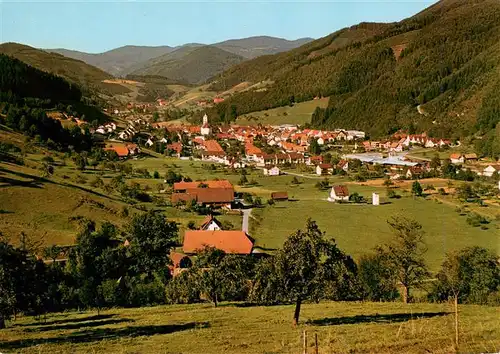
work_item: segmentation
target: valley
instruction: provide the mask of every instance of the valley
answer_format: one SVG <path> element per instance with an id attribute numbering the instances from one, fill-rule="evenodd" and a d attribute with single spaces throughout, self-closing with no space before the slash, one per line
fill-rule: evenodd
<path id="1" fill-rule="evenodd" d="M 500 351 L 500 263 L 500 80 L 500 6 L 496 0 L 441 0 L 407 18 L 382 23 L 366 22 L 350 25 L 318 39 L 306 37 L 293 40 L 268 36 L 236 37 L 237 11 L 223 21 L 223 11 L 217 14 L 217 27 L 232 26 L 233 37 L 220 37 L 216 30 L 199 37 L 180 25 L 175 36 L 163 29 L 179 20 L 165 17 L 165 23 L 144 23 L 148 11 L 132 13 L 132 18 L 156 35 L 139 41 L 113 29 L 114 49 L 93 53 L 65 48 L 41 49 L 15 42 L 0 43 L 0 352 L 45 353 L 129 352 L 202 353 L 476 353 Z M 233 3 L 216 3 L 213 8 L 230 8 Z M 184 20 L 186 25 L 197 15 L 193 12 Z M 116 13 L 106 21 L 122 21 Z M 267 16 L 258 25 L 265 29 Z"/>

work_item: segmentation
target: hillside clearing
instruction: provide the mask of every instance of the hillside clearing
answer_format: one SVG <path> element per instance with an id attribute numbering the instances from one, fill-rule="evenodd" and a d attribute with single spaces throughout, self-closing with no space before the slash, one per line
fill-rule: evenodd
<path id="1" fill-rule="evenodd" d="M 254 112 L 240 116 L 236 121 L 235 124 L 242 125 L 255 125 L 259 124 L 266 125 L 294 124 L 298 125 L 302 125 L 306 123 L 311 123 L 312 114 L 317 107 L 324 108 L 328 107 L 328 97 L 320 99 L 308 101 L 294 104 L 293 106 L 286 106 L 262 111 Z"/>

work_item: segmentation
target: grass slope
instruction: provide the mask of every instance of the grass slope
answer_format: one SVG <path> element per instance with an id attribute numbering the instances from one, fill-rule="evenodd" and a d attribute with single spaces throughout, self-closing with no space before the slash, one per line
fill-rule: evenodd
<path id="1" fill-rule="evenodd" d="M 424 352 L 441 353 L 453 352 L 454 321 L 450 305 L 442 304 L 354 303 L 326 302 L 318 304 L 304 304 L 301 313 L 302 324 L 295 328 L 290 325 L 294 306 L 250 307 L 241 307 L 237 304 L 223 303 L 218 309 L 206 304 L 164 306 L 136 309 L 113 309 L 101 312 L 100 317 L 94 312 L 74 312 L 49 315 L 46 323 L 39 323 L 30 318 L 21 318 L 8 329 L 0 331 L 0 350 L 7 352 L 32 353 L 46 352 L 73 353 L 121 353 L 125 352 L 144 353 L 232 353 L 239 354 L 262 353 L 302 353 L 302 333 L 308 331 L 308 353 L 314 352 L 314 337 L 317 333 L 319 353 L 420 353 Z M 460 306 L 461 330 L 460 352 L 497 352 L 500 348 L 500 322 L 497 315 L 499 308 L 472 306 Z"/>
<path id="2" fill-rule="evenodd" d="M 120 213 L 125 204 L 117 199 L 109 197 L 92 189 L 88 186 L 83 186 L 71 180 L 59 178 L 44 179 L 40 178 L 40 171 L 23 166 L 2 162 L 0 166 L 0 202 L 2 213 L 0 220 L 0 231 L 15 243 L 21 231 L 33 238 L 41 240 L 46 245 L 56 244 L 67 245 L 73 243 L 78 230 L 78 222 L 73 218 L 84 217 L 94 220 L 99 224 L 107 220 L 121 227 L 126 222 L 126 218 L 121 217 Z"/>
<path id="3" fill-rule="evenodd" d="M 257 124 L 268 125 L 293 124 L 302 125 L 306 123 L 311 123 L 311 117 L 316 107 L 325 108 L 328 106 L 328 98 L 324 98 L 319 100 L 314 100 L 298 103 L 292 106 L 286 106 L 252 113 L 239 116 L 235 123 L 241 125 L 259 125 Z"/>

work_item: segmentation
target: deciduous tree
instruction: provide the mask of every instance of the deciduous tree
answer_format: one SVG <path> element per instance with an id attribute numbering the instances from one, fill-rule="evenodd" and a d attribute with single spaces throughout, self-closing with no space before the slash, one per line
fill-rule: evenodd
<path id="1" fill-rule="evenodd" d="M 383 247 L 379 247 L 378 251 L 386 261 L 387 265 L 403 288 L 403 303 L 409 302 L 410 289 L 420 284 L 423 279 L 429 275 L 423 256 L 427 250 L 423 238 L 422 226 L 417 221 L 404 217 L 394 217 L 387 221 L 393 231 L 394 236 L 391 242 Z"/>

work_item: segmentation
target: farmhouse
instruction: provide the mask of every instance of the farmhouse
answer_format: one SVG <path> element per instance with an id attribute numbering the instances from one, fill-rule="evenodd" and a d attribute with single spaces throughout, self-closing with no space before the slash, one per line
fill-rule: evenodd
<path id="1" fill-rule="evenodd" d="M 288 193 L 286 192 L 272 192 L 271 195 L 271 199 L 277 201 L 284 201 L 288 200 Z"/>
<path id="2" fill-rule="evenodd" d="M 233 201 L 234 203 L 234 187 L 229 181 L 225 180 L 214 181 L 192 182 L 182 182 L 174 183 L 174 193 L 172 193 L 172 204 L 185 203 L 195 200 L 198 204 L 206 206 L 221 207 L 230 209 Z"/>
<path id="3" fill-rule="evenodd" d="M 488 165 L 487 167 L 483 169 L 482 175 L 488 177 L 492 177 L 496 171 L 497 172 L 500 173 L 500 165 Z"/>
<path id="4" fill-rule="evenodd" d="M 203 221 L 199 229 L 202 230 L 206 231 L 209 230 L 221 230 L 222 228 L 222 224 L 212 215 L 208 215 Z"/>
<path id="5" fill-rule="evenodd" d="M 199 250 L 201 250 L 207 246 L 219 249 L 227 253 L 236 254 L 251 254 L 252 252 L 254 241 L 243 231 L 237 231 L 233 230 L 229 231 L 221 230 L 187 230 L 184 235 L 183 250 L 186 254 L 197 254 Z"/>
<path id="6" fill-rule="evenodd" d="M 468 153 L 470 154 L 465 154 L 464 157 L 465 161 L 468 162 L 474 162 L 478 160 L 478 158 L 477 154 L 473 153 Z"/>
<path id="7" fill-rule="evenodd" d="M 464 163 L 465 159 L 463 155 L 458 153 L 455 153 L 450 155 L 450 159 L 451 163 L 456 164 Z"/>
<path id="8" fill-rule="evenodd" d="M 322 175 L 333 174 L 333 165 L 329 164 L 320 164 L 316 166 L 316 174 L 320 176 Z"/>
<path id="9" fill-rule="evenodd" d="M 420 177 L 424 172 L 423 168 L 419 166 L 412 166 L 410 167 L 409 167 L 406 173 L 406 178 L 411 179 Z"/>
<path id="10" fill-rule="evenodd" d="M 332 187 L 328 201 L 334 202 L 337 201 L 348 201 L 349 199 L 349 192 L 347 186 L 343 185 L 336 185 Z"/>
<path id="11" fill-rule="evenodd" d="M 338 168 L 346 172 L 348 172 L 349 165 L 348 160 L 342 160 L 337 164 L 337 168 Z"/>
<path id="12" fill-rule="evenodd" d="M 120 159 L 121 158 L 125 158 L 129 156 L 129 150 L 124 146 L 111 146 L 104 148 L 104 151 L 111 152 L 109 151 L 114 151 Z"/>

